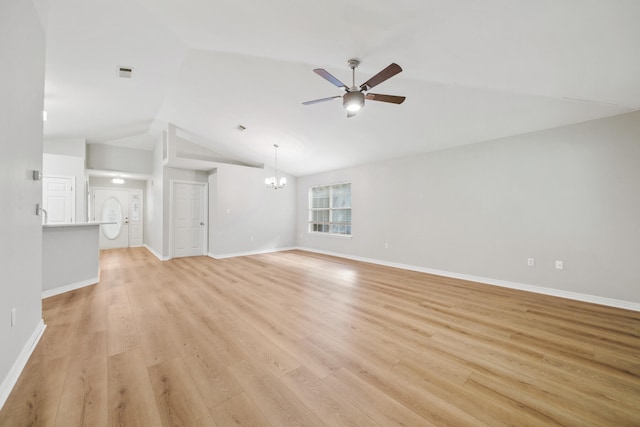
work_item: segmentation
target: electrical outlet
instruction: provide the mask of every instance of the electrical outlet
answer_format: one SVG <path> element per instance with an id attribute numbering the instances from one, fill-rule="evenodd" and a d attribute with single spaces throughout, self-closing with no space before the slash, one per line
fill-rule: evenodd
<path id="1" fill-rule="evenodd" d="M 535 265 L 535 259 L 533 258 L 528 258 L 527 261 L 527 266 L 532 267 L 536 266 Z"/>
<path id="2" fill-rule="evenodd" d="M 563 261 L 559 260 L 556 260 L 555 263 L 555 268 L 558 270 L 563 270 Z"/>
<path id="3" fill-rule="evenodd" d="M 384 247 L 386 249 L 388 249 L 389 245 L 389 244 L 385 242 Z"/>

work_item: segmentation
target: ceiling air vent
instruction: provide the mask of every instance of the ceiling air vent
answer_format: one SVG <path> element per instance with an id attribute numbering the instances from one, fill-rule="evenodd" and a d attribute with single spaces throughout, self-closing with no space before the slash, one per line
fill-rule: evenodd
<path id="1" fill-rule="evenodd" d="M 118 68 L 118 76 L 121 78 L 131 78 L 132 76 L 133 68 L 131 67 L 125 67 L 121 66 L 119 67 Z"/>

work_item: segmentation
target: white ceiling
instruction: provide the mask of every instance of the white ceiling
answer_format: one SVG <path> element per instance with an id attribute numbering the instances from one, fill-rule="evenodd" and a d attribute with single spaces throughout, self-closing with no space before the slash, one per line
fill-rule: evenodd
<path id="1" fill-rule="evenodd" d="M 250 163 L 273 163 L 273 143 L 279 144 L 279 167 L 297 176 L 389 158 L 436 150 L 633 111 L 640 108 L 640 1 L 634 0 L 349 0 L 326 0 L 322 2 L 282 0 L 36 0 L 47 29 L 45 108 L 48 113 L 45 138 L 85 138 L 91 141 L 150 149 L 154 129 L 169 121 L 186 130 L 216 152 Z M 340 100 L 303 107 L 302 101 L 342 94 L 338 89 L 311 71 L 323 67 L 346 83 L 350 83 L 349 57 L 362 60 L 355 79 L 358 85 L 394 61 L 405 71 L 376 87 L 372 92 L 407 96 L 402 106 L 369 101 L 357 117 L 347 119 Z M 131 80 L 117 78 L 117 66 L 132 66 L 135 74 Z M 245 133 L 234 130 L 239 123 L 247 127 Z"/>

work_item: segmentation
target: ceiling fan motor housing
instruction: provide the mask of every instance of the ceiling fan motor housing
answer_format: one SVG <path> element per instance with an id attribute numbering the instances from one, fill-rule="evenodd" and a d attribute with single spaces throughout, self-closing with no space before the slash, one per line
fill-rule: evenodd
<path id="1" fill-rule="evenodd" d="M 364 105 L 364 99 L 365 95 L 360 91 L 356 90 L 354 91 L 350 91 L 346 93 L 343 97 L 343 104 L 344 108 L 348 111 L 354 112 L 360 110 Z"/>

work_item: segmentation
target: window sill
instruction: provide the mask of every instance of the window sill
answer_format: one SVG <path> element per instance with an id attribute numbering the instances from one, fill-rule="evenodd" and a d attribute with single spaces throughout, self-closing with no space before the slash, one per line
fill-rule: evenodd
<path id="1" fill-rule="evenodd" d="M 308 235 L 313 236 L 317 236 L 327 238 L 349 239 L 348 240 L 352 239 L 352 235 L 347 235 L 335 234 L 316 232 L 307 232 Z"/>

